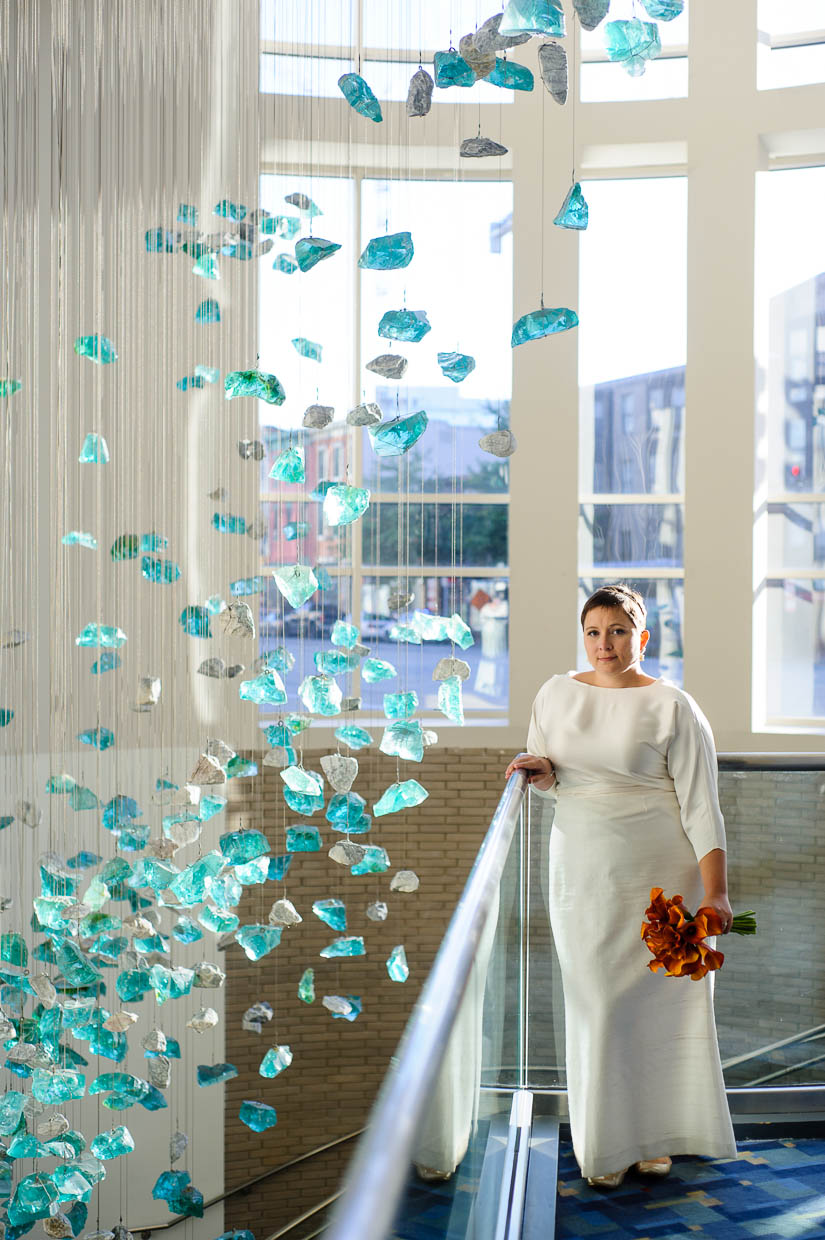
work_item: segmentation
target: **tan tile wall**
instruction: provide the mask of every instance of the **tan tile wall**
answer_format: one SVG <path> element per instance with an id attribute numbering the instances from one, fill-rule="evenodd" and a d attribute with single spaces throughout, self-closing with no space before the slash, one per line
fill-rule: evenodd
<path id="1" fill-rule="evenodd" d="M 227 948 L 226 1059 L 240 1069 L 239 1077 L 226 1084 L 225 1171 L 227 1189 L 338 1136 L 362 1126 L 467 877 L 500 796 L 509 751 L 436 749 L 427 753 L 420 770 L 406 769 L 428 788 L 429 799 L 410 812 L 378 818 L 364 840 L 387 848 L 392 865 L 387 874 L 353 877 L 325 854 L 339 836 L 318 814 L 302 821 L 318 825 L 324 842 L 321 853 L 296 854 L 284 883 L 248 888 L 238 910 L 242 924 L 266 920 L 273 900 L 286 895 L 305 919 L 302 925 L 284 931 L 280 946 L 257 963 L 248 960 L 236 944 Z M 296 1214 L 337 1188 L 341 1170 L 334 1159 L 328 1158 L 270 1181 L 266 1189 L 227 1202 L 226 1228 L 250 1226 L 256 1233 Z M 258 779 L 232 781 L 227 830 L 240 824 L 264 829 L 276 853 L 284 852 L 284 827 L 299 820 L 284 804 L 278 770 L 262 766 Z M 310 911 L 313 900 L 340 897 L 348 908 L 347 934 L 364 935 L 367 953 L 362 959 L 325 960 L 317 953 L 338 935 Z M 355 788 L 372 804 L 395 775 L 393 764 L 387 758 L 372 755 L 363 762 Z M 243 1099 L 259 1099 L 277 1108 L 278 1125 L 262 1134 L 253 1133 L 236 1118 Z M 289 1044 L 295 1057 L 292 1066 L 272 1081 L 259 1077 L 258 1068 L 265 1051 L 274 1043 Z M 324 994 L 359 994 L 364 1010 L 355 1022 L 334 1018 L 320 1004 Z M 270 1001 L 277 1015 L 260 1036 L 241 1030 L 241 1014 L 257 999 Z M 390 982 L 385 963 L 393 946 L 404 943 L 411 972 L 405 985 Z M 389 880 L 396 869 L 413 869 L 422 880 L 415 894 L 389 893 Z M 298 980 L 307 966 L 315 968 L 316 1002 L 308 1006 L 297 999 Z M 365 917 L 366 904 L 380 898 L 390 906 L 386 922 L 374 924 Z M 305 766 L 318 765 L 306 754 Z"/>

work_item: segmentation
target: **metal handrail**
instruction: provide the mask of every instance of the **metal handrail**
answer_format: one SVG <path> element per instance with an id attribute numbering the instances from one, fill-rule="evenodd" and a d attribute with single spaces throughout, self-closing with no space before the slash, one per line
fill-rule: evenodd
<path id="1" fill-rule="evenodd" d="M 416 1004 L 370 1116 L 368 1127 L 358 1146 L 342 1194 L 328 1227 L 329 1240 L 383 1240 L 389 1233 L 408 1174 L 416 1132 L 434 1082 L 469 979 L 477 950 L 492 910 L 516 826 L 526 786 L 526 775 L 519 769 L 509 779 L 426 982 Z"/>
<path id="2" fill-rule="evenodd" d="M 260 1183 L 271 1178 L 339 1145 L 344 1144 L 359 1136 L 364 1132 L 363 1127 L 353 1131 L 295 1157 L 205 1201 L 204 1210 L 209 1208 L 234 1196 L 248 1191 Z M 170 1219 L 159 1223 L 136 1225 L 130 1224 L 129 1230 L 134 1234 L 138 1234 L 145 1240 L 155 1231 L 169 1229 L 188 1219 L 189 1215 L 176 1215 Z M 284 1230 L 287 1231 L 305 1219 L 304 1214 L 290 1222 Z M 335 1198 L 331 1198 L 321 1204 L 327 1205 Z"/>

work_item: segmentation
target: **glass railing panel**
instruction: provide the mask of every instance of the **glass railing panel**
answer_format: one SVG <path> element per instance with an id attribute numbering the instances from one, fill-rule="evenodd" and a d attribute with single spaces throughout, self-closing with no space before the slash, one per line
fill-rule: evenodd
<path id="1" fill-rule="evenodd" d="M 525 853 L 528 859 L 526 874 L 527 907 L 528 915 L 526 941 L 527 971 L 527 1020 L 525 1078 L 527 1089 L 564 1089 L 566 1085 L 564 1042 L 565 1028 L 563 993 L 560 968 L 554 946 L 549 917 L 549 844 L 556 800 L 531 793 L 528 802 L 528 827 Z"/>
<path id="2" fill-rule="evenodd" d="M 487 973 L 484 999 L 481 1085 L 486 1089 L 517 1089 L 523 1084 L 524 1035 L 526 1020 L 525 997 L 525 934 L 526 922 L 522 900 L 527 834 L 527 797 L 525 799 L 500 884 L 498 910 Z"/>
<path id="3" fill-rule="evenodd" d="M 727 827 L 729 887 L 734 912 L 755 909 L 759 928 L 756 938 L 727 936 L 719 944 L 727 959 L 716 977 L 715 1010 L 722 1062 L 728 1087 L 825 1085 L 825 971 L 821 968 L 825 946 L 825 848 L 821 829 L 825 816 L 825 759 L 822 770 L 721 770 L 719 783 L 720 800 Z"/>

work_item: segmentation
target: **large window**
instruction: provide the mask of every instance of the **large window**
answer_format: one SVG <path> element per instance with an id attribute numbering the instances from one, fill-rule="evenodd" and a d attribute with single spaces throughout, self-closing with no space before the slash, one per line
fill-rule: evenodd
<path id="1" fill-rule="evenodd" d="M 825 7 L 820 0 L 758 0 L 757 86 L 760 90 L 798 86 L 825 81 Z"/>
<path id="2" fill-rule="evenodd" d="M 288 394 L 282 407 L 260 404 L 262 430 L 261 497 L 265 529 L 260 619 L 262 654 L 282 644 L 311 670 L 315 653 L 329 646 L 329 629 L 339 617 L 356 622 L 372 655 L 397 667 L 397 680 L 359 685 L 358 672 L 347 676 L 346 693 L 361 694 L 365 711 L 375 714 L 386 690 L 415 689 L 424 708 L 436 707 L 438 684 L 432 681 L 433 647 L 402 643 L 390 632 L 400 617 L 390 609 L 393 591 L 413 594 L 412 608 L 448 616 L 457 612 L 473 631 L 477 643 L 463 654 L 472 669 L 464 688 L 464 712 L 479 720 L 506 717 L 508 700 L 508 462 L 479 448 L 482 436 L 509 424 L 511 386 L 512 188 L 508 181 L 420 181 L 274 176 L 262 176 L 261 202 L 270 212 L 294 220 L 282 230 L 288 234 L 262 262 L 260 284 L 261 366 L 278 374 Z M 378 403 L 385 420 L 425 410 L 429 422 L 423 438 L 402 457 L 377 457 L 367 430 L 347 425 L 347 411 L 364 402 Z M 318 484 L 348 481 L 371 491 L 370 507 L 357 523 L 337 530 L 324 524 Z M 314 217 L 313 233 L 341 243 L 342 250 L 306 273 L 288 270 L 295 236 L 308 234 L 310 216 L 284 201 L 296 192 L 308 195 L 322 214 Z M 356 268 L 355 258 L 372 238 L 407 230 L 416 250 L 410 266 L 391 272 Z M 299 561 L 323 570 L 324 590 L 296 610 L 286 605 L 270 576 L 271 569 Z M 377 335 L 382 314 L 405 307 L 426 311 L 431 329 L 419 343 L 402 344 Z M 293 446 L 304 450 L 306 479 L 303 485 L 269 479 L 274 459 Z M 452 352 L 472 355 L 476 367 L 458 384 L 443 374 L 436 354 Z M 383 377 L 367 365 L 386 352 L 402 355 L 409 365 L 400 380 Z M 335 419 L 324 429 L 303 429 L 303 411 L 312 403 L 334 407 Z M 294 347 L 302 337 L 322 349 L 320 362 Z M 361 305 L 360 332 L 352 316 L 340 308 Z M 360 228 L 355 228 L 354 201 L 361 203 Z"/>
<path id="3" fill-rule="evenodd" d="M 630 76 L 621 64 L 610 62 L 607 57 L 604 21 L 593 31 L 581 30 L 580 41 L 581 62 L 579 74 L 581 102 L 602 102 L 656 100 L 684 97 L 688 95 L 688 12 L 686 8 L 681 15 L 670 21 L 657 23 L 662 51 L 658 57 L 648 62 L 644 74 L 640 76 Z M 633 0 L 611 0 L 608 20 L 623 20 L 635 18 L 650 20 L 644 9 Z"/>
<path id="4" fill-rule="evenodd" d="M 584 182 L 590 221 L 580 247 L 579 352 L 580 407 L 579 430 L 579 550 L 580 604 L 599 586 L 613 580 L 627 580 L 645 596 L 650 634 L 644 670 L 682 683 L 682 643 L 686 290 L 686 183 L 684 177 Z M 580 638 L 580 665 L 587 665 Z"/>
<path id="5" fill-rule="evenodd" d="M 825 720 L 825 249 L 821 223 L 825 189 L 825 168 L 815 168 L 757 174 L 756 289 L 757 419 L 756 436 L 756 499 L 754 556 L 756 725 L 807 726 Z"/>

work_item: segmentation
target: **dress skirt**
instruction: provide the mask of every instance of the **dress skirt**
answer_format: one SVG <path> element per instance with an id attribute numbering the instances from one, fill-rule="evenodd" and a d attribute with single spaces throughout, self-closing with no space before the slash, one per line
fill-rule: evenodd
<path id="1" fill-rule="evenodd" d="M 573 1147 L 584 1177 L 614 1173 L 641 1159 L 683 1154 L 735 1158 L 736 1148 L 725 1092 L 713 1014 L 713 973 L 698 981 L 665 977 L 646 968 L 653 957 L 639 935 L 652 886 L 662 887 L 667 898 L 679 892 L 692 912 L 702 903 L 703 888 L 695 854 L 681 823 L 679 802 L 674 791 L 623 784 L 559 791 L 550 843 L 550 919 L 563 978 L 568 1098 Z"/>

